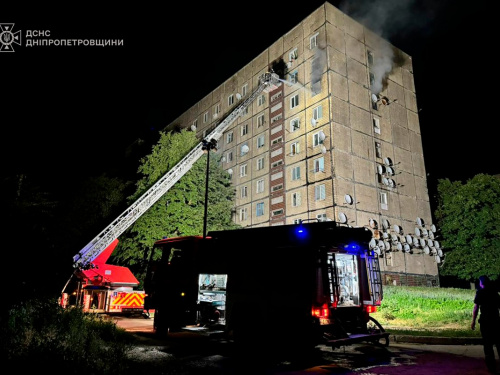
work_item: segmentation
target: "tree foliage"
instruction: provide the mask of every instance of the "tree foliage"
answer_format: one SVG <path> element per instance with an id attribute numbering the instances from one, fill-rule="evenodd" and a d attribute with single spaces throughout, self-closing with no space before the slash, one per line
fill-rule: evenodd
<path id="1" fill-rule="evenodd" d="M 500 181 L 499 177 L 483 174 L 478 174 L 464 184 L 459 181 L 452 182 L 448 179 L 438 180 L 438 207 L 435 214 L 442 236 L 441 244 L 445 252 L 445 259 L 440 267 L 441 275 L 446 276 L 454 276 L 460 279 L 471 281 L 484 274 L 495 280 L 500 276 Z"/>
<path id="2" fill-rule="evenodd" d="M 113 255 L 113 259 L 131 268 L 138 279 L 142 277 L 145 270 L 145 263 L 155 241 L 159 240 L 165 237 L 173 237 L 203 234 L 205 191 L 207 160 L 206 154 L 191 166 L 193 167 L 182 177 L 119 238 L 120 242 Z M 159 142 L 154 146 L 151 154 L 141 160 L 139 171 L 143 176 L 137 184 L 137 191 L 130 197 L 131 203 L 139 198 L 160 178 L 180 161 L 198 142 L 193 132 L 182 130 L 175 133 L 161 133 Z M 231 185 L 230 175 L 218 166 L 218 155 L 212 152 L 209 161 L 209 180 L 207 230 L 216 230 L 229 229 L 237 227 L 231 219 L 234 201 L 234 189 Z M 160 254 L 155 254 L 156 259 Z"/>

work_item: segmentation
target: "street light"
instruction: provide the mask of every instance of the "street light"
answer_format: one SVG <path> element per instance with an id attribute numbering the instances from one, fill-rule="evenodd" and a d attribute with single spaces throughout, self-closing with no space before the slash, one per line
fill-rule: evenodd
<path id="1" fill-rule="evenodd" d="M 214 138 L 209 141 L 205 140 L 202 141 L 202 150 L 207 154 L 206 177 L 205 193 L 204 212 L 203 238 L 206 238 L 207 225 L 208 207 L 208 193 L 209 173 L 209 169 L 210 151 L 213 150 L 217 151 L 217 142 Z"/>

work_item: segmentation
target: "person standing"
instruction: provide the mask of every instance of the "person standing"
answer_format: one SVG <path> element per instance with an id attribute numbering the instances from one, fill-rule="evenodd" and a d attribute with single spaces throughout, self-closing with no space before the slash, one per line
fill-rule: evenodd
<path id="1" fill-rule="evenodd" d="M 473 316 L 472 318 L 471 329 L 475 330 L 476 319 L 479 313 L 479 318 L 480 330 L 482 338 L 486 364 L 489 371 L 496 374 L 496 363 L 494 351 L 494 345 L 500 358 L 500 316 L 499 312 L 500 304 L 500 296 L 488 277 L 484 275 L 479 277 L 479 287 L 476 292 L 474 300 Z"/>

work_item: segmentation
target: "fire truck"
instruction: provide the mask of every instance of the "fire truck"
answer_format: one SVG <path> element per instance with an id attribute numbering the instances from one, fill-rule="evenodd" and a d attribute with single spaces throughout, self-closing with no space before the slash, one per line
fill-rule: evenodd
<path id="1" fill-rule="evenodd" d="M 122 267 L 105 264 L 118 244 L 118 237 L 140 217 L 183 176 L 204 153 L 205 140 L 203 140 L 119 216 L 73 257 L 73 273 L 61 292 L 60 303 L 64 307 L 76 305 L 88 310 L 107 313 L 121 313 L 142 312 L 144 308 L 144 291 L 134 291 L 139 284 L 135 277 L 127 267 Z M 263 92 L 269 92 L 277 88 L 281 83 L 279 75 L 273 72 L 266 72 L 260 76 L 258 87 L 217 125 L 206 135 L 211 144 L 215 144 L 222 136 L 225 130 L 242 115 L 254 100 Z"/>
<path id="2" fill-rule="evenodd" d="M 160 337 L 179 331 L 189 331 L 207 335 L 216 335 L 242 345 L 259 342 L 259 347 L 280 348 L 288 351 L 305 350 L 322 344 L 335 348 L 363 341 L 385 346 L 389 345 L 389 335 L 375 318 L 370 316 L 380 305 L 383 297 L 378 258 L 368 245 L 373 235 L 369 229 L 342 226 L 334 221 L 315 222 L 208 232 L 207 237 L 193 236 L 162 239 L 156 242 L 153 250 L 161 252 L 161 261 L 150 261 L 145 284 L 146 297 L 155 310 L 154 330 Z"/>
<path id="3" fill-rule="evenodd" d="M 118 244 L 117 238 L 85 268 L 77 268 L 63 290 L 60 302 L 63 307 L 76 306 L 81 306 L 83 311 L 99 313 L 128 315 L 133 314 L 144 314 L 144 304 L 145 292 L 137 290 L 139 282 L 128 268 L 119 266 L 106 264 L 107 260 Z"/>

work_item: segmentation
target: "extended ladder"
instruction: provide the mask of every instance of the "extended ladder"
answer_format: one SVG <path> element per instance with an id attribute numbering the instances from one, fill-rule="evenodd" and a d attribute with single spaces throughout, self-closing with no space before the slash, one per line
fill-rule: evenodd
<path id="1" fill-rule="evenodd" d="M 74 268 L 85 268 L 117 238 L 169 190 L 193 165 L 203 154 L 203 142 L 201 142 L 192 150 L 175 166 L 170 170 L 147 191 L 81 250 L 73 258 L 73 264 Z M 268 72 L 263 74 L 259 79 L 259 86 L 250 96 L 233 111 L 211 132 L 207 135 L 207 139 L 213 139 L 217 142 L 225 131 L 246 109 L 262 91 L 270 92 L 281 84 L 278 74 Z"/>

